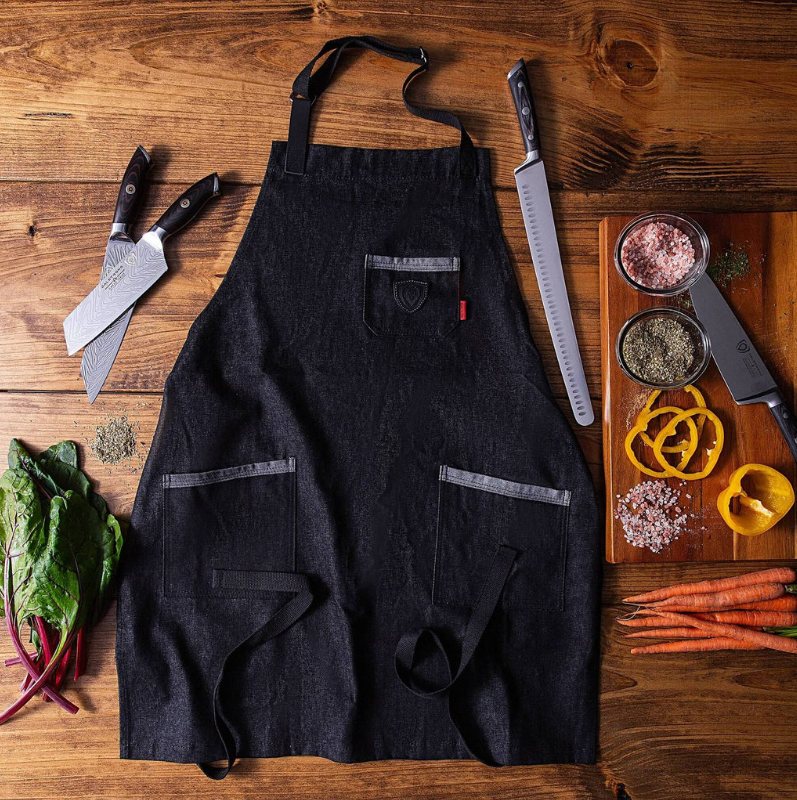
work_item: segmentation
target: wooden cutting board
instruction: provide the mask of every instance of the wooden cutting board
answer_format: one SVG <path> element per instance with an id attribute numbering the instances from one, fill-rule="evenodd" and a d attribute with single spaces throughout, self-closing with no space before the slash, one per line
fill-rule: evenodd
<path id="1" fill-rule="evenodd" d="M 681 492 L 681 507 L 695 516 L 678 539 L 658 553 L 628 544 L 621 524 L 614 516 L 618 495 L 623 496 L 640 481 L 653 480 L 632 466 L 624 451 L 624 439 L 650 391 L 627 379 L 615 359 L 615 339 L 622 324 L 637 311 L 657 305 L 672 305 L 683 308 L 683 300 L 651 298 L 632 289 L 617 275 L 612 253 L 619 233 L 632 217 L 608 217 L 600 224 L 601 322 L 604 463 L 607 495 L 606 554 L 609 563 L 789 559 L 797 558 L 797 536 L 794 509 L 769 532 L 753 538 L 733 533 L 724 523 L 716 508 L 716 498 L 736 468 L 752 461 L 780 469 L 794 484 L 797 468 L 766 405 L 736 406 L 713 361 L 697 385 L 706 397 L 707 406 L 718 414 L 725 428 L 725 446 L 715 470 L 704 480 L 689 481 L 684 488 L 676 478 L 666 481 Z M 797 384 L 797 344 L 794 337 L 797 293 L 797 212 L 742 214 L 692 214 L 709 236 L 713 261 L 733 243 L 749 252 L 751 269 L 745 277 L 732 280 L 722 291 L 794 409 L 794 388 Z M 664 393 L 656 404 L 693 406 L 690 396 L 681 391 Z M 643 462 L 655 465 L 649 452 Z M 698 464 L 696 455 L 688 470 Z"/>

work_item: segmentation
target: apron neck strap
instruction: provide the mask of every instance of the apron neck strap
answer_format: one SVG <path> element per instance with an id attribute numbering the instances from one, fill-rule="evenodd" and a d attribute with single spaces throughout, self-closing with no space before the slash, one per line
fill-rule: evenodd
<path id="1" fill-rule="evenodd" d="M 402 87 L 402 98 L 408 111 L 418 117 L 450 126 L 460 131 L 460 167 L 463 175 L 473 175 L 475 171 L 475 149 L 473 143 L 458 117 L 450 112 L 425 108 L 411 104 L 407 98 L 407 90 L 412 81 L 427 70 L 429 65 L 428 56 L 422 47 L 397 47 L 370 36 L 350 36 L 328 41 L 297 77 L 292 88 L 291 99 L 292 105 L 287 146 L 285 168 L 286 173 L 301 175 L 305 173 L 306 152 L 309 134 L 311 108 L 317 99 L 330 84 L 343 52 L 348 48 L 366 48 L 393 59 L 417 65 L 416 69 L 408 75 Z M 318 60 L 332 51 L 314 74 L 313 70 Z"/>

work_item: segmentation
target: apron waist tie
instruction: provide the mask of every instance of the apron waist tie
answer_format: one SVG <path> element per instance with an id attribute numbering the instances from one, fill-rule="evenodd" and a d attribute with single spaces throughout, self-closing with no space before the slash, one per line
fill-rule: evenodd
<path id="1" fill-rule="evenodd" d="M 224 746 L 227 762 L 225 766 L 214 766 L 209 763 L 198 764 L 203 773 L 214 780 L 221 780 L 228 774 L 237 757 L 237 749 L 232 727 L 220 704 L 220 692 L 227 666 L 235 655 L 246 650 L 251 650 L 284 632 L 302 617 L 310 608 L 313 598 L 308 577 L 298 573 L 213 570 L 213 586 L 220 589 L 241 589 L 254 591 L 294 593 L 293 597 L 270 617 L 262 626 L 232 649 L 224 659 L 214 691 L 214 721 L 217 732 Z"/>
<path id="2" fill-rule="evenodd" d="M 467 623 L 462 643 L 460 659 L 456 672 L 453 667 L 454 659 L 436 632 L 430 628 L 423 628 L 404 634 L 399 641 L 395 654 L 395 667 L 398 677 L 407 689 L 423 699 L 445 698 L 449 716 L 463 744 L 472 756 L 488 766 L 499 766 L 489 755 L 477 752 L 482 748 L 473 746 L 467 739 L 452 713 L 450 691 L 465 670 L 474 653 L 495 610 L 517 554 L 517 550 L 501 544 L 494 559 L 478 600 Z M 422 685 L 415 674 L 416 652 L 421 641 L 425 637 L 429 638 L 438 652 L 442 653 L 447 669 L 449 678 L 447 683 Z"/>

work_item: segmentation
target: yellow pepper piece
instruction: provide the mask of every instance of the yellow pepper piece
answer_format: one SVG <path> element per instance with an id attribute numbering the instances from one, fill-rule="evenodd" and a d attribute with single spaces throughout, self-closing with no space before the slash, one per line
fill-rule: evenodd
<path id="1" fill-rule="evenodd" d="M 651 392 L 645 405 L 640 412 L 637 418 L 637 421 L 641 421 L 642 415 L 650 411 L 654 402 L 662 394 L 662 390 L 658 389 Z"/>
<path id="2" fill-rule="evenodd" d="M 705 478 L 714 469 L 722 450 L 724 442 L 724 429 L 717 415 L 712 411 L 706 408 L 697 406 L 680 412 L 674 417 L 662 428 L 654 442 L 653 450 L 654 456 L 662 467 L 669 467 L 671 476 L 687 480 L 693 480 Z M 681 421 L 689 421 L 691 416 L 703 415 L 712 422 L 715 428 L 716 440 L 714 446 L 708 451 L 709 455 L 706 465 L 701 471 L 689 473 L 668 464 L 661 449 L 665 441 L 676 432 L 677 426 Z"/>
<path id="3" fill-rule="evenodd" d="M 795 496 L 794 489 L 789 481 L 782 473 L 766 465 L 751 463 L 739 468 L 731 474 L 728 487 L 719 494 L 716 505 L 722 517 L 731 529 L 740 534 L 750 536 L 760 535 L 770 529 L 785 516 L 794 504 Z"/>
<path id="4" fill-rule="evenodd" d="M 686 440 L 682 440 L 674 445 L 664 446 L 660 449 L 665 453 L 682 453 L 688 448 L 690 443 Z M 706 407 L 705 399 L 699 389 L 692 385 L 685 386 L 685 391 L 693 395 L 697 407 Z M 642 414 L 650 410 L 653 403 L 661 393 L 661 390 L 655 390 L 650 396 L 646 404 L 638 416 L 637 421 L 641 421 Z M 653 448 L 653 442 L 650 436 L 646 432 L 642 432 L 639 437 L 649 446 Z M 698 442 L 701 437 L 705 418 L 701 417 L 697 424 L 697 434 Z M 688 459 L 679 463 L 679 469 L 683 470 L 688 463 Z"/>
<path id="5" fill-rule="evenodd" d="M 637 457 L 633 450 L 633 442 L 637 436 L 645 432 L 651 419 L 666 413 L 672 413 L 680 416 L 684 413 L 681 408 L 673 406 L 669 407 L 661 407 L 645 413 L 635 424 L 631 429 L 625 439 L 625 451 L 632 464 L 643 473 L 653 477 L 663 478 L 673 476 L 674 467 L 664 461 L 663 465 L 664 471 L 656 471 L 643 464 Z M 686 422 L 690 432 L 690 443 L 684 455 L 688 454 L 687 461 L 694 453 L 698 445 L 697 428 L 691 418 L 686 417 Z"/>

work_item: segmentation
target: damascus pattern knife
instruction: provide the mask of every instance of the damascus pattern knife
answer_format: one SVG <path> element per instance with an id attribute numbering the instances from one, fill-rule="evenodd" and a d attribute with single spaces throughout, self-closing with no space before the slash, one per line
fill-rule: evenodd
<path id="1" fill-rule="evenodd" d="M 559 366 L 576 422 L 585 426 L 594 422 L 594 415 L 588 390 L 570 308 L 544 166 L 540 153 L 539 132 L 525 62 L 521 58 L 507 75 L 523 137 L 526 159 L 514 171 L 525 227 L 542 301 Z"/>
<path id="2" fill-rule="evenodd" d="M 164 256 L 163 243 L 167 237 L 181 229 L 196 216 L 206 202 L 220 193 L 219 176 L 214 172 L 193 185 L 180 196 L 122 260 L 102 278 L 99 284 L 92 291 L 70 314 L 64 321 L 64 331 L 69 356 L 73 354 L 97 337 L 131 307 L 167 270 L 167 263 Z"/>
<path id="3" fill-rule="evenodd" d="M 152 159 L 143 147 L 139 146 L 129 163 L 122 179 L 101 273 L 101 280 L 107 277 L 136 246 L 130 235 L 130 228 L 138 212 L 143 196 L 143 188 L 146 175 L 152 164 Z M 82 358 L 80 371 L 89 400 L 93 403 L 108 376 L 125 334 L 133 311 L 133 306 L 99 336 L 87 345 Z"/>

